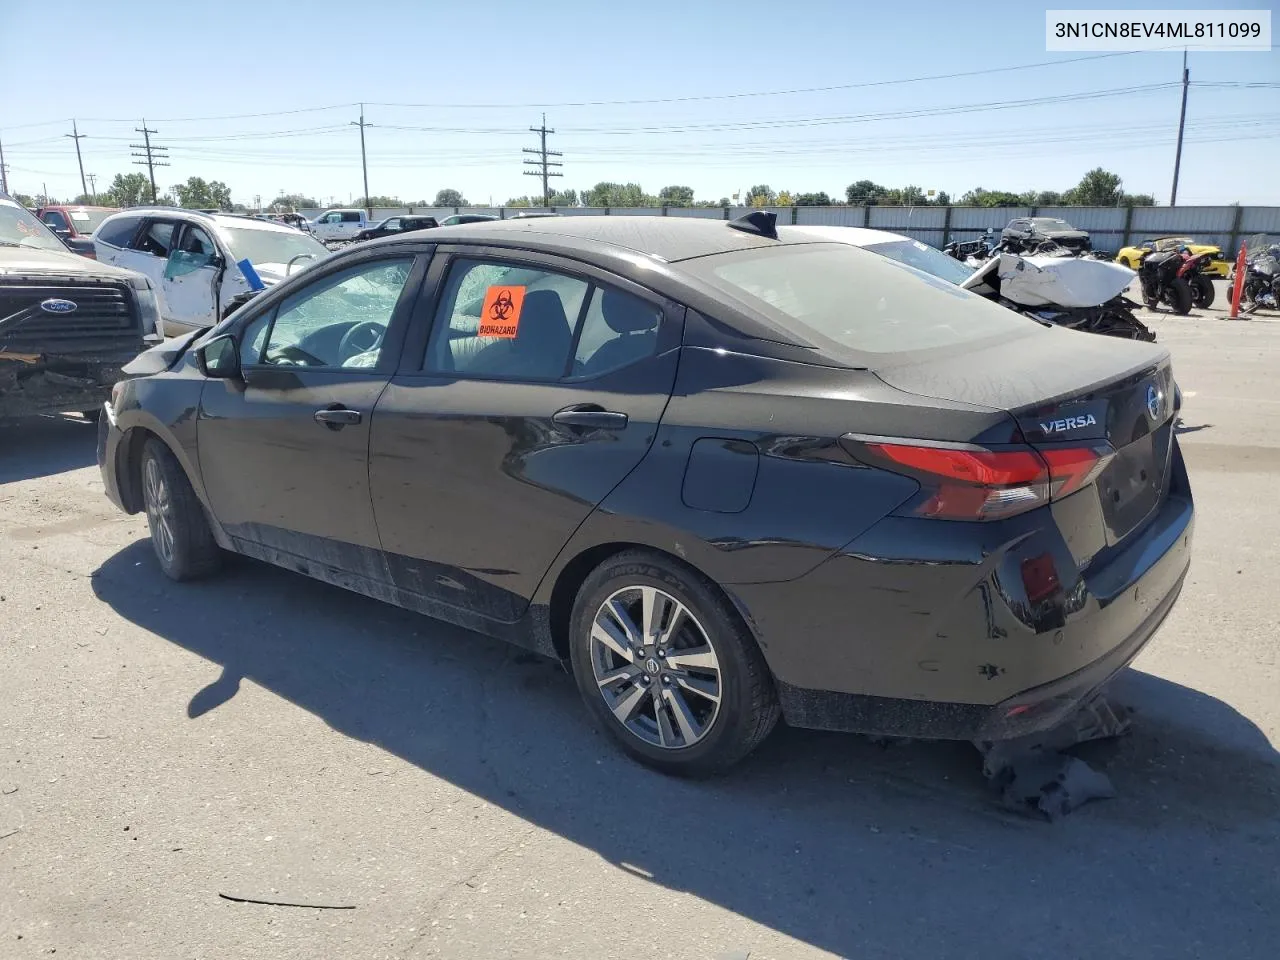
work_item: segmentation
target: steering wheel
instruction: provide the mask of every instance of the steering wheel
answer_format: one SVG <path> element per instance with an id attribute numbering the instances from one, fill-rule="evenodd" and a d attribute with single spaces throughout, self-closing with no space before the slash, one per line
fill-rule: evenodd
<path id="1" fill-rule="evenodd" d="M 286 263 L 286 276 L 290 275 L 293 264 L 299 260 L 304 259 L 315 259 L 316 255 L 309 253 L 303 253 L 293 257 Z"/>
<path id="2" fill-rule="evenodd" d="M 356 324 L 348 330 L 341 339 L 339 347 L 339 355 L 342 363 L 356 355 L 376 349 L 381 343 L 386 331 L 386 325 L 373 321 L 364 321 Z"/>

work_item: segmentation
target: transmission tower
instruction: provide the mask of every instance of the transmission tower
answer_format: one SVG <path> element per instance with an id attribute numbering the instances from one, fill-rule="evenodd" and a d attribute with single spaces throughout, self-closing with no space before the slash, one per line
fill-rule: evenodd
<path id="1" fill-rule="evenodd" d="M 563 173 L 550 169 L 564 166 L 561 162 L 553 161 L 549 157 L 561 157 L 563 153 L 547 150 L 547 135 L 555 133 L 555 129 L 546 128 L 545 115 L 543 113 L 541 127 L 529 127 L 530 131 L 540 134 L 540 148 L 524 148 L 522 153 L 536 155 L 538 159 L 524 159 L 524 165 L 534 168 L 523 170 L 524 175 L 540 176 L 542 179 L 543 205 L 550 207 L 550 194 L 548 182 L 549 177 L 562 177 Z"/>

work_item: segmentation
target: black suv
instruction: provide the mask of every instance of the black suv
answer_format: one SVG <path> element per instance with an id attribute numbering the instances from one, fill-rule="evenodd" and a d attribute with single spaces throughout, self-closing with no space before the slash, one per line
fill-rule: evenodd
<path id="1" fill-rule="evenodd" d="M 121 368 L 152 342 L 159 341 L 157 299 L 149 280 L 141 274 L 100 263 L 72 253 L 42 222 L 7 196 L 0 194 L 0 420 L 55 412 L 78 411 L 95 417 L 122 374 Z"/>
<path id="2" fill-rule="evenodd" d="M 1066 221 L 1059 218 L 1042 217 L 1015 218 L 1002 230 L 1002 240 L 1005 249 L 1011 252 L 1034 252 L 1038 246 L 1046 241 L 1051 241 L 1078 254 L 1091 251 L 1091 241 L 1088 232 L 1076 228 Z"/>

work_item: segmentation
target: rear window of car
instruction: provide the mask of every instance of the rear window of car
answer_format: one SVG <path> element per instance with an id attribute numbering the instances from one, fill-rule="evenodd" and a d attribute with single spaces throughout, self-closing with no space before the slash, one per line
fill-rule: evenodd
<path id="1" fill-rule="evenodd" d="M 139 217 L 125 217 L 102 224 L 94 233 L 94 239 L 118 247 L 126 247 L 137 231 L 139 223 Z"/>
<path id="2" fill-rule="evenodd" d="M 790 334 L 798 336 L 839 360 L 952 347 L 988 339 L 1024 335 L 1038 328 L 1032 320 L 948 282 L 904 264 L 846 244 L 826 243 L 756 248 L 686 261 L 680 266 Z"/>

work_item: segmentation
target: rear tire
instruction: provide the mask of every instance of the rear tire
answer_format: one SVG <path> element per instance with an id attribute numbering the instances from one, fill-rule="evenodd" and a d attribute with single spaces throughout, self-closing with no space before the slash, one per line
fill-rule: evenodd
<path id="1" fill-rule="evenodd" d="M 1191 280 L 1192 304 L 1197 309 L 1207 309 L 1213 305 L 1216 293 L 1212 280 L 1208 276 L 1198 275 Z"/>
<path id="2" fill-rule="evenodd" d="M 570 655 L 579 690 L 594 720 L 634 759 L 667 773 L 698 777 L 722 771 L 745 757 L 768 735 L 780 717 L 771 675 L 761 653 L 740 616 L 713 583 L 659 553 L 626 551 L 605 561 L 590 574 L 577 594 L 570 626 Z"/>
<path id="3" fill-rule="evenodd" d="M 1166 288 L 1164 300 L 1177 315 L 1185 315 L 1190 312 L 1192 305 L 1192 292 L 1190 284 L 1184 279 L 1179 277 L 1173 279 Z"/>
<path id="4" fill-rule="evenodd" d="M 145 443 L 141 461 L 143 500 L 153 547 L 162 570 L 176 582 L 194 579 L 214 573 L 221 566 L 222 554 L 214 538 L 203 507 L 176 457 L 159 439 L 151 438 Z"/>

